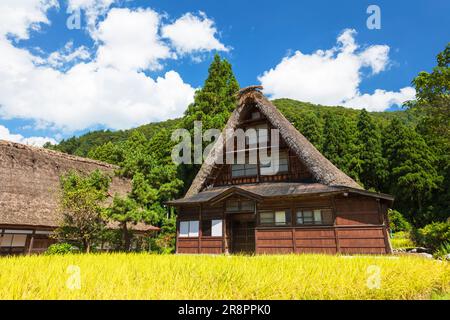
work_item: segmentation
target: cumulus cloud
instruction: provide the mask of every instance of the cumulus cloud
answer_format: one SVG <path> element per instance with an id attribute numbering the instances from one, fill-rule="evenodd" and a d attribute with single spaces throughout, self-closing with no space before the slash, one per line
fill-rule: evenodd
<path id="1" fill-rule="evenodd" d="M 162 28 L 162 36 L 169 39 L 178 53 L 182 54 L 214 50 L 227 52 L 229 49 L 216 38 L 217 31 L 212 20 L 207 17 L 205 13 L 200 12 L 198 16 L 191 13 L 187 13 L 178 19 L 172 24 L 167 25 Z"/>
<path id="2" fill-rule="evenodd" d="M 0 140 L 5 140 L 19 143 L 42 147 L 45 143 L 49 142 L 53 144 L 57 143 L 55 142 L 57 141 L 52 138 L 46 137 L 39 137 L 35 136 L 31 137 L 25 137 L 20 134 L 12 134 L 9 130 L 9 129 L 1 125 L 0 126 Z"/>
<path id="3" fill-rule="evenodd" d="M 42 24 L 50 24 L 46 14 L 47 10 L 53 7 L 57 8 L 59 5 L 57 0 L 2 0 L 0 3 L 0 36 L 12 35 L 18 39 L 28 39 L 30 29 L 35 30 L 39 30 Z"/>
<path id="4" fill-rule="evenodd" d="M 99 17 L 105 15 L 111 6 L 117 0 L 68 0 L 68 11 L 71 12 L 79 11 L 83 10 L 85 14 L 87 21 L 87 28 L 92 34 L 95 30 L 97 21 Z"/>
<path id="5" fill-rule="evenodd" d="M 372 74 L 377 74 L 389 67 L 389 47 L 385 45 L 373 45 L 362 49 L 355 41 L 355 30 L 347 29 L 338 36 L 336 46 L 327 50 L 318 50 L 310 54 L 305 54 L 297 50 L 293 55 L 287 56 L 275 67 L 265 72 L 258 79 L 264 87 L 266 92 L 274 98 L 288 98 L 328 105 L 342 105 L 359 108 L 364 108 L 374 111 L 382 111 L 395 104 L 401 104 L 405 101 L 414 98 L 415 92 L 413 88 L 406 87 L 397 92 L 387 91 L 379 89 L 372 94 L 361 94 L 359 87 L 364 76 L 363 72 L 364 68 L 368 68 Z"/>
<path id="6" fill-rule="evenodd" d="M 157 68 L 159 59 L 169 57 L 169 50 L 160 43 L 157 36 L 159 16 L 151 10 L 112 9 L 95 31 L 100 43 L 93 58 L 87 59 L 87 49 L 82 47 L 73 50 L 73 44 L 52 55 L 44 62 L 25 48 L 17 48 L 13 42 L 0 34 L 0 51 L 2 55 L 0 62 L 0 117 L 7 119 L 19 118 L 33 120 L 37 127 L 54 129 L 69 133 L 99 125 L 114 129 L 124 129 L 154 121 L 158 121 L 182 115 L 188 104 L 193 101 L 194 88 L 187 84 L 176 71 L 167 71 L 162 77 L 152 78 L 141 71 Z M 37 23 L 48 23 L 45 16 L 41 14 L 48 6 L 29 15 L 24 20 L 31 26 Z M 20 28 L 14 28 L 16 34 L 26 38 L 28 27 L 22 24 Z M 0 11 L 7 16 L 13 15 L 14 9 L 5 7 L 6 12 Z M 59 67 L 68 63 L 72 63 L 67 69 Z"/>
<path id="7" fill-rule="evenodd" d="M 81 61 L 89 60 L 91 56 L 89 51 L 85 46 L 81 46 L 75 49 L 73 47 L 73 41 L 68 41 L 62 49 L 51 53 L 46 60 L 42 59 L 38 61 L 43 64 L 47 63 L 53 67 L 58 68 L 64 67 L 66 65 L 71 63 L 75 63 Z"/>
<path id="8" fill-rule="evenodd" d="M 97 52 L 97 61 L 100 66 L 106 67 L 110 66 L 118 69 L 133 70 L 150 69 L 155 70 L 161 67 L 159 60 L 173 57 L 169 47 L 163 43 L 159 37 L 159 33 L 160 18 L 159 14 L 150 9 L 132 11 L 128 9 L 120 9 L 114 8 L 109 11 L 106 19 L 99 24 L 98 28 L 95 32 L 95 37 L 102 43 Z"/>

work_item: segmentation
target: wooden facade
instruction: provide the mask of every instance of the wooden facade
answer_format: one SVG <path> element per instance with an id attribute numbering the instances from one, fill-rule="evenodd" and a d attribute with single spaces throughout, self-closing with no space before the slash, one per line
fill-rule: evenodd
<path id="1" fill-rule="evenodd" d="M 301 197 L 285 200 L 281 198 L 255 202 L 254 210 L 238 212 L 227 212 L 226 203 L 230 198 L 212 206 L 207 204 L 200 204 L 196 206 L 179 206 L 179 216 L 177 224 L 177 253 L 204 253 L 208 254 L 235 253 L 278 254 L 282 253 L 375 254 L 382 254 L 391 253 L 391 249 L 388 239 L 388 226 L 386 218 L 387 206 L 386 200 L 360 195 L 333 195 L 335 196 Z M 303 210 L 315 211 L 320 210 L 330 212 L 331 220 L 322 223 L 298 224 L 297 213 Z M 278 225 L 269 225 L 261 223 L 261 212 L 281 212 L 287 212 L 286 223 Z M 197 236 L 180 237 L 180 223 L 185 221 L 199 221 L 199 228 Z M 223 229 L 222 236 L 202 235 L 208 226 L 204 221 L 221 220 Z"/>
<path id="2" fill-rule="evenodd" d="M 178 210 L 176 252 L 186 254 L 248 253 L 253 254 L 321 253 L 334 254 L 391 254 L 388 232 L 387 210 L 392 205 L 393 197 L 365 190 L 331 163 L 303 136 L 284 117 L 256 88 L 252 87 L 241 92 L 238 105 L 227 124 L 226 130 L 257 128 L 277 129 L 279 133 L 279 165 L 277 171 L 268 175 L 260 158 L 261 149 L 258 135 L 257 163 L 242 165 L 221 161 L 216 154 L 226 154 L 225 143 L 217 142 L 209 156 L 214 156 L 214 164 L 204 163 L 184 198 L 168 202 Z M 233 153 L 246 152 L 246 160 L 251 149 L 247 142 L 244 149 L 233 140 Z M 273 147 L 269 136 L 263 136 L 268 143 L 267 149 L 269 154 Z"/>

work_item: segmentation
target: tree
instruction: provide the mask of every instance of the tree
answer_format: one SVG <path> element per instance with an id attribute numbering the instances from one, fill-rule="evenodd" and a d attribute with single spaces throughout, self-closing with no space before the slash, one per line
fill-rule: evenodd
<path id="1" fill-rule="evenodd" d="M 105 210 L 104 200 L 106 200 L 111 178 L 97 170 L 86 176 L 82 176 L 75 172 L 70 172 L 60 178 L 61 193 L 60 196 L 60 206 L 63 217 L 61 225 L 55 231 L 58 238 L 69 241 L 74 241 L 81 246 L 84 251 L 89 253 L 93 245 L 101 236 L 106 224 L 103 218 Z"/>
<path id="2" fill-rule="evenodd" d="M 117 165 L 123 161 L 123 154 L 122 150 L 119 145 L 113 143 L 110 141 L 96 148 L 92 149 L 88 152 L 88 158 L 89 158 Z"/>
<path id="3" fill-rule="evenodd" d="M 450 43 L 448 43 L 445 49 L 437 57 L 437 66 L 432 69 L 434 70 L 430 73 L 424 71 L 420 72 L 418 76 L 412 82 L 416 90 L 416 101 L 409 102 L 407 106 L 418 109 L 424 112 L 426 116 L 427 123 L 437 137 L 441 137 L 447 141 L 447 147 L 450 143 L 450 55 Z"/>
<path id="4" fill-rule="evenodd" d="M 172 199 L 178 195 L 183 185 L 183 181 L 178 178 L 177 173 L 177 166 L 169 160 L 170 150 L 164 150 L 172 144 L 168 138 L 169 132 L 162 130 L 154 135 L 150 142 L 141 131 L 135 130 L 126 141 L 120 144 L 120 152 L 122 161 L 118 163 L 120 167 L 117 174 L 132 179 L 132 189 L 126 197 L 115 196 L 112 204 L 107 213 L 109 218 L 119 223 L 121 227 L 122 241 L 122 247 L 125 251 L 130 249 L 131 236 L 129 229 L 130 224 L 135 224 L 141 222 L 153 224 L 161 226 L 164 222 L 166 210 L 162 203 Z"/>
<path id="5" fill-rule="evenodd" d="M 233 73 L 231 64 L 226 60 L 221 58 L 217 53 L 208 70 L 208 76 L 204 83 L 203 87 L 195 93 L 194 102 L 189 106 L 185 113 L 185 117 L 183 123 L 183 127 L 189 130 L 193 128 L 194 121 L 202 121 L 204 130 L 211 128 L 215 128 L 219 129 L 223 128 L 231 113 L 234 109 L 236 105 L 236 95 L 239 89 L 239 85 Z"/>
<path id="6" fill-rule="evenodd" d="M 372 188 L 376 190 L 381 190 L 383 181 L 386 177 L 387 173 L 385 169 L 386 162 L 382 155 L 382 150 L 380 133 L 378 128 L 367 111 L 363 109 L 358 116 L 356 142 L 358 153 L 358 157 L 360 161 L 360 167 L 359 178 L 366 189 Z"/>
<path id="7" fill-rule="evenodd" d="M 332 113 L 327 113 L 325 117 L 322 152 L 324 156 L 340 169 L 353 178 L 358 180 L 359 165 L 358 160 L 355 156 L 356 154 L 354 140 L 354 130 L 351 123 L 346 117 Z"/>
<path id="8" fill-rule="evenodd" d="M 387 160 L 390 176 L 387 182 L 387 190 L 396 196 L 396 207 L 406 214 L 408 219 L 417 226 L 422 225 L 433 219 L 426 207 L 427 202 L 431 197 L 433 191 L 439 188 L 442 178 L 438 173 L 435 166 L 436 162 L 436 158 L 422 137 L 413 129 L 402 124 L 398 119 L 394 118 L 386 130 L 383 143 L 385 156 Z"/>
<path id="9" fill-rule="evenodd" d="M 129 197 L 121 197 L 117 195 L 113 198 L 113 202 L 106 212 L 109 219 L 119 222 L 121 232 L 122 242 L 122 250 L 129 251 L 131 244 L 132 234 L 129 229 L 129 224 L 135 224 L 144 220 L 146 214 L 142 208 L 137 204 L 135 200 Z"/>
<path id="10" fill-rule="evenodd" d="M 307 112 L 302 118 L 296 126 L 299 130 L 318 150 L 322 150 L 322 136 L 323 130 L 318 116 L 313 112 Z"/>
<path id="11" fill-rule="evenodd" d="M 449 65 L 450 61 L 450 42 L 444 50 L 437 57 L 437 65 L 431 73 L 425 72 L 421 72 L 413 81 L 416 91 L 416 101 L 411 101 L 406 105 L 414 111 L 418 111 L 423 117 L 418 125 L 418 130 L 425 138 L 428 144 L 437 158 L 437 166 L 440 175 L 444 177 L 441 190 L 434 192 L 433 199 L 435 215 L 440 220 L 444 220 L 450 216 L 450 69 Z"/>

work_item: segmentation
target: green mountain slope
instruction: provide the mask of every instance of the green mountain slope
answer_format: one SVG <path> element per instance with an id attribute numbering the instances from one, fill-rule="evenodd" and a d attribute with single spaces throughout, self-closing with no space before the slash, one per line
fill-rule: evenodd
<path id="1" fill-rule="evenodd" d="M 89 151 L 98 147 L 108 142 L 114 143 L 124 141 L 128 138 L 133 131 L 138 131 L 142 133 L 149 139 L 153 137 L 155 133 L 162 129 L 166 129 L 171 130 L 180 126 L 183 118 L 177 118 L 164 121 L 151 123 L 127 130 L 120 130 L 116 131 L 106 130 L 93 131 L 78 137 L 73 137 L 62 141 L 57 145 L 52 146 L 48 145 L 46 147 L 63 152 L 83 157 L 87 157 Z M 344 117 L 354 124 L 356 123 L 360 110 L 338 107 L 325 106 L 302 102 L 290 99 L 279 99 L 272 101 L 277 107 L 295 127 L 301 131 L 302 121 L 311 112 L 317 115 L 322 125 L 327 114 L 332 114 Z M 372 112 L 370 113 L 381 128 L 394 118 L 399 118 L 402 122 L 414 126 L 417 122 L 417 118 L 413 113 L 409 111 L 379 112 Z"/>

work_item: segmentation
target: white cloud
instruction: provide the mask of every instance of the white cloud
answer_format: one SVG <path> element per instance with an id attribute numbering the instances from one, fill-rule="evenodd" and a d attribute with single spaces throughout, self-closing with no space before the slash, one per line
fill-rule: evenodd
<path id="1" fill-rule="evenodd" d="M 45 137 L 35 137 L 37 136 L 27 138 L 23 136 L 20 134 L 12 134 L 9 130 L 9 129 L 1 125 L 0 126 L 0 140 L 5 140 L 24 144 L 36 146 L 42 146 L 47 142 L 51 142 L 52 144 L 56 144 L 57 142 L 53 138 Z"/>
<path id="2" fill-rule="evenodd" d="M 10 34 L 20 39 L 28 39 L 29 35 L 29 29 L 38 30 L 40 29 L 41 24 L 49 24 L 49 21 L 46 15 L 47 10 L 52 7 L 59 7 L 58 0 L 0 0 L 0 35 L 3 36 Z"/>
<path id="3" fill-rule="evenodd" d="M 91 33 L 95 31 L 96 24 L 99 17 L 106 14 L 110 6 L 117 0 L 68 0 L 68 12 L 74 12 L 78 10 L 84 10 L 87 21 L 87 28 Z"/>
<path id="4" fill-rule="evenodd" d="M 414 88 L 406 87 L 397 92 L 377 90 L 372 94 L 360 94 L 359 87 L 363 77 L 362 68 L 369 68 L 372 74 L 376 74 L 385 70 L 389 65 L 389 47 L 385 45 L 375 45 L 362 49 L 357 44 L 354 37 L 357 32 L 347 28 L 337 39 L 337 46 L 327 50 L 318 50 L 310 54 L 305 54 L 297 50 L 293 55 L 285 57 L 276 67 L 265 72 L 258 78 L 268 94 L 275 98 L 288 98 L 328 105 L 342 105 L 367 109 L 374 111 L 382 111 L 394 104 L 398 104 L 414 98 Z"/>
<path id="5" fill-rule="evenodd" d="M 150 9 L 133 11 L 126 9 L 120 9 L 114 8 L 109 11 L 106 19 L 99 24 L 98 28 L 95 32 L 95 36 L 101 43 L 97 53 L 97 61 L 100 66 L 110 66 L 119 69 L 133 70 L 152 69 L 158 69 L 161 67 L 158 60 L 172 57 L 169 47 L 164 44 L 160 39 L 158 34 L 160 19 L 159 14 Z"/>
<path id="6" fill-rule="evenodd" d="M 351 108 L 360 109 L 365 108 L 369 110 L 377 111 L 381 111 L 392 105 L 402 105 L 403 102 L 414 99 L 415 95 L 415 89 L 411 87 L 406 87 L 401 89 L 397 92 L 387 91 L 379 89 L 376 89 L 373 94 L 366 94 L 358 95 L 346 101 L 345 101 L 344 105 Z"/>
<path id="7" fill-rule="evenodd" d="M 85 46 L 81 46 L 75 49 L 73 47 L 73 42 L 69 41 L 62 49 L 54 52 L 49 55 L 46 61 L 40 61 L 44 64 L 47 63 L 53 67 L 60 68 L 68 64 L 69 63 L 88 60 L 90 58 L 90 54 L 88 50 Z"/>
<path id="8" fill-rule="evenodd" d="M 2 55 L 0 62 L 0 117 L 7 119 L 17 118 L 33 120 L 36 126 L 61 130 L 67 133 L 100 125 L 115 129 L 124 129 L 154 121 L 158 121 L 180 116 L 193 99 L 195 89 L 185 82 L 176 71 L 167 71 L 164 76 L 155 79 L 138 70 L 154 68 L 158 66 L 158 60 L 168 56 L 168 50 L 158 42 L 157 33 L 158 15 L 150 10 L 112 9 L 96 31 L 100 41 L 95 58 L 85 61 L 80 61 L 88 56 L 83 47 L 75 49 L 70 45 L 67 51 L 62 50 L 44 61 L 26 49 L 19 48 L 0 34 L 0 51 Z M 30 25 L 46 21 L 42 16 L 37 15 L 27 20 Z M 74 63 L 68 69 L 54 67 L 68 62 Z M 27 29 L 26 25 L 22 30 L 17 29 L 18 34 Z M 15 11 L 10 11 L 4 15 L 11 15 Z"/>
<path id="9" fill-rule="evenodd" d="M 187 13 L 180 18 L 176 20 L 173 24 L 167 25 L 162 28 L 162 33 L 163 37 L 168 38 L 178 53 L 182 54 L 216 50 L 221 51 L 228 51 L 229 49 L 224 46 L 216 37 L 217 30 L 214 25 L 214 21 L 210 19 L 201 11 L 198 16 L 194 15 L 191 13 Z"/>

